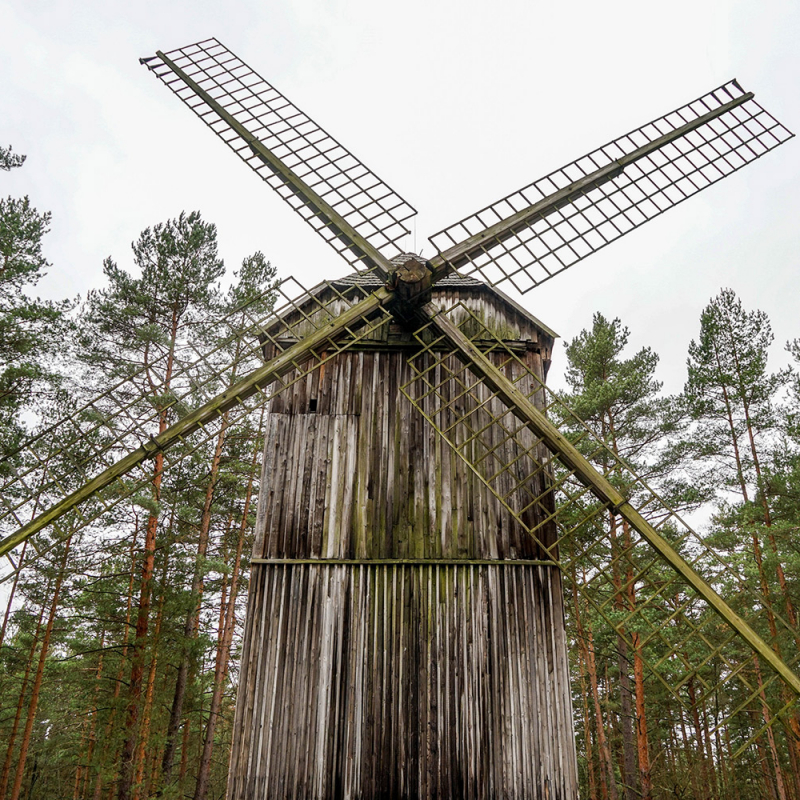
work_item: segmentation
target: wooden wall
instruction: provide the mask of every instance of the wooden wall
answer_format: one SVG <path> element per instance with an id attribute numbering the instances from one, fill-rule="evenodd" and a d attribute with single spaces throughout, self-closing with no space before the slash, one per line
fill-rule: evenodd
<path id="1" fill-rule="evenodd" d="M 528 563 L 542 558 L 541 548 L 399 391 L 412 375 L 408 343 L 398 331 L 379 345 L 345 353 L 274 398 L 269 412 L 228 794 L 230 800 L 258 798 L 576 798 L 577 784 L 560 576 L 554 567 Z M 498 301 L 471 292 L 472 307 L 522 344 L 528 367 L 544 378 L 553 340 Z M 526 510 L 523 520 L 532 528 L 546 516 L 551 502 L 541 472 L 510 499 L 526 506 L 531 496 L 545 495 L 540 507 Z M 524 456 L 496 482 L 496 489 L 509 489 L 533 471 L 533 460 Z M 446 425 L 469 408 L 462 399 L 458 408 L 437 412 L 437 424 Z M 497 457 L 511 461 L 520 454 L 497 438 Z M 552 542 L 553 530 L 544 523 L 536 531 L 545 544 Z M 445 398 L 459 394 L 457 381 L 443 382 Z"/>
<path id="2" fill-rule="evenodd" d="M 552 568 L 538 566 L 432 565 L 258 565 L 253 566 L 229 792 L 230 800 L 265 798 L 515 798 L 559 800 L 576 798 L 576 777 L 560 582 Z"/>
<path id="3" fill-rule="evenodd" d="M 271 403 L 253 557 L 267 558 L 541 558 L 535 542 L 402 394 L 400 388 L 413 378 L 407 352 L 347 352 L 275 397 Z M 536 469 L 531 458 L 519 458 L 512 443 L 503 443 L 504 431 L 499 425 L 490 430 L 495 454 L 484 463 L 493 472 L 501 461 L 517 463 L 494 482 L 503 495 Z M 508 500 L 523 507 L 546 490 L 541 474 Z M 463 397 L 435 416 L 439 427 L 448 429 L 471 402 Z M 458 380 L 450 379 L 441 388 L 444 398 L 423 403 L 429 413 L 464 392 Z M 470 420 L 473 428 L 481 427 L 489 418 L 483 413 Z M 475 443 L 470 449 L 472 458 L 485 454 L 485 447 Z M 484 386 L 477 386 L 475 392 L 484 403 L 490 394 Z M 430 376 L 437 383 L 447 377 L 439 367 Z M 488 404 L 494 414 L 501 415 L 503 408 L 496 402 Z M 447 360 L 452 371 L 461 367 L 454 355 Z M 527 359 L 535 368 L 540 356 L 530 352 Z M 469 372 L 459 379 L 477 383 Z M 543 529 L 541 536 L 550 539 L 553 530 Z M 418 363 L 423 366 L 434 358 L 429 355 Z M 529 527 L 536 525 L 527 513 Z M 533 447 L 532 436 L 525 444 Z"/>

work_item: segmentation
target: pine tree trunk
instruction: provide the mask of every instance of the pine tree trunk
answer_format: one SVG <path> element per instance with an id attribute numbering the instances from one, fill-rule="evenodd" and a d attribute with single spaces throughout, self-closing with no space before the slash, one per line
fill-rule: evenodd
<path id="1" fill-rule="evenodd" d="M 638 632 L 632 633 L 634 656 L 634 672 L 636 692 L 636 724 L 637 750 L 640 774 L 641 796 L 642 800 L 651 800 L 652 794 L 652 781 L 650 770 L 649 748 L 646 713 L 644 698 L 644 664 L 641 653 L 640 637 Z"/>
<path id="2" fill-rule="evenodd" d="M 732 776 L 731 783 L 733 787 L 734 796 L 734 800 L 741 800 L 741 795 L 734 765 L 729 765 L 729 774 Z M 732 753 L 732 749 L 729 726 L 726 724 L 724 727 L 724 733 L 726 745 L 726 751 L 728 754 Z"/>
<path id="3" fill-rule="evenodd" d="M 730 432 L 736 467 L 741 493 L 746 504 L 748 501 L 748 491 L 745 479 L 733 414 L 733 410 L 731 400 L 724 382 L 721 386 L 726 413 L 726 419 Z M 717 368 L 722 373 L 722 367 L 719 358 L 719 353 L 715 347 L 715 353 Z"/>
<path id="4" fill-rule="evenodd" d="M 702 796 L 698 782 L 698 775 L 695 766 L 697 749 L 691 747 L 686 728 L 686 721 L 683 712 L 682 704 L 678 709 L 680 723 L 683 752 L 694 794 L 697 798 Z"/>
<path id="5" fill-rule="evenodd" d="M 679 775 L 684 775 L 686 770 L 679 769 L 681 749 L 679 745 L 677 734 L 677 724 L 674 720 L 671 707 L 668 703 L 665 710 L 667 722 L 668 740 L 664 745 L 669 766 L 669 776 L 674 784 L 676 783 Z"/>
<path id="6" fill-rule="evenodd" d="M 587 618 L 585 623 L 579 624 L 577 633 L 579 641 L 583 647 L 588 671 L 590 687 L 593 700 L 595 717 L 595 730 L 600 762 L 599 778 L 603 800 L 618 800 L 618 796 L 612 756 L 605 733 L 604 728 L 597 670 L 595 659 L 594 646 L 591 627 Z M 577 592 L 576 584 L 573 579 L 573 593 Z M 575 601 L 577 605 L 577 595 L 574 594 Z"/>
<path id="7" fill-rule="evenodd" d="M 629 657 L 627 644 L 622 635 L 618 633 L 616 651 L 619 676 L 620 710 L 619 716 L 622 738 L 622 770 L 623 794 L 624 800 L 637 800 L 639 793 L 636 788 L 637 780 L 636 753 L 634 741 L 633 716 L 634 718 L 633 695 L 629 673 Z"/>
<path id="8" fill-rule="evenodd" d="M 760 665 L 756 657 L 754 660 L 762 717 L 764 721 L 766 736 L 774 768 L 775 786 L 778 800 L 787 800 L 787 796 L 784 777 L 775 740 L 770 711 L 766 699 Z"/>
<path id="9" fill-rule="evenodd" d="M 73 785 L 73 791 L 72 800 L 78 800 L 80 791 L 81 780 L 83 771 L 83 765 L 80 761 L 77 765 Z M 81 731 L 80 742 L 78 750 L 79 752 L 88 738 L 86 728 L 86 718 L 84 718 L 81 725 Z"/>
<path id="10" fill-rule="evenodd" d="M 718 782 L 720 797 L 724 800 L 730 797 L 731 782 L 730 779 L 728 758 L 722 744 L 720 717 L 719 676 L 717 669 L 714 674 L 716 687 L 714 691 L 714 735 L 716 748 L 719 779 Z"/>
<path id="11" fill-rule="evenodd" d="M 39 644 L 39 637 L 47 603 L 46 599 L 41 605 L 36 627 L 27 660 L 19 695 L 15 717 L 7 742 L 6 753 L 0 780 L 0 800 L 5 799 L 10 774 L 10 770 L 16 737 L 21 719 L 25 701 L 25 696 L 36 650 Z M 48 583 L 45 593 L 46 598 L 49 594 L 50 584 Z"/>
<path id="12" fill-rule="evenodd" d="M 595 730 L 601 764 L 600 774 L 601 778 L 601 790 L 604 798 L 610 798 L 610 800 L 617 800 L 618 796 L 611 752 L 605 734 L 594 652 L 594 647 L 590 632 L 589 639 L 586 643 L 587 663 L 594 706 L 595 722 Z"/>
<path id="13" fill-rule="evenodd" d="M 709 713 L 704 700 L 702 706 L 702 714 L 701 718 L 703 727 L 704 740 L 707 757 L 707 762 L 710 766 L 710 773 L 712 780 L 709 789 L 713 797 L 719 797 L 717 771 L 714 757 L 714 753 L 708 724 Z"/>
<path id="14" fill-rule="evenodd" d="M 179 796 L 185 796 L 184 787 L 188 767 L 191 724 L 191 718 L 186 718 L 183 724 L 181 758 L 178 781 L 179 789 Z"/>
<path id="15" fill-rule="evenodd" d="M 637 756 L 639 767 L 639 775 L 640 797 L 644 800 L 650 800 L 652 795 L 652 781 L 650 771 L 650 763 L 644 688 L 644 666 L 639 633 L 634 631 L 631 635 L 633 650 L 633 662 L 635 689 L 635 711 Z M 627 560 L 626 577 L 626 592 L 628 609 L 632 616 L 636 611 L 636 593 L 633 566 L 629 556 Z M 626 553 L 632 553 L 632 542 L 629 525 L 624 519 L 622 523 L 623 533 L 623 542 Z M 616 440 L 613 446 L 616 453 Z"/>
<path id="16" fill-rule="evenodd" d="M 125 725 L 126 734 L 120 758 L 119 780 L 117 792 L 118 800 L 130 800 L 133 776 L 133 759 L 136 746 L 144 664 L 144 654 L 146 649 L 151 598 L 151 588 L 155 556 L 156 536 L 158 519 L 156 515 L 151 514 L 148 518 L 145 534 L 143 562 L 138 609 L 128 696 Z M 163 466 L 163 454 L 159 452 L 155 458 L 153 484 L 153 495 L 155 502 L 159 501 Z M 159 427 L 159 433 L 166 429 L 166 415 L 162 414 L 163 421 Z"/>
<path id="17" fill-rule="evenodd" d="M 43 679 L 43 675 L 53 627 L 57 611 L 61 588 L 65 572 L 72 539 L 72 533 L 65 542 L 63 556 L 55 583 L 51 607 L 40 651 L 39 660 L 30 698 L 27 717 L 19 754 L 15 779 L 11 794 L 11 800 L 19 800 L 27 754 L 30 743 L 31 735 L 38 706 L 38 702 Z"/>
<path id="18" fill-rule="evenodd" d="M 753 552 L 758 569 L 761 592 L 764 602 L 771 634 L 773 639 L 773 648 L 781 656 L 777 633 L 777 627 L 771 599 L 771 593 L 764 569 L 760 546 L 755 531 L 752 535 Z M 743 499 L 748 503 L 748 492 L 734 424 L 731 401 L 726 388 L 723 383 L 722 388 L 734 452 L 737 472 Z M 785 800 L 786 794 L 781 767 L 777 755 L 772 727 L 767 723 L 770 715 L 763 689 L 761 693 L 762 705 L 762 715 L 766 715 L 767 736 L 776 771 L 774 789 L 778 800 Z M 745 416 L 746 428 L 759 484 L 763 484 L 745 391 L 740 391 Z M 759 485 L 765 524 L 769 527 L 771 521 L 763 485 Z M 787 614 L 791 620 L 795 615 L 788 594 L 784 591 L 784 596 L 787 603 Z M 800 753 L 800 741 L 790 743 L 790 748 L 797 747 L 796 752 Z M 794 724 L 800 733 L 800 723 L 794 714 Z M 756 661 L 756 667 L 761 687 L 760 667 Z M 741 383 L 741 374 L 737 360 L 736 365 Z M 721 369 L 718 356 L 716 365 Z M 779 575 L 783 575 L 783 570 L 779 567 Z M 784 590 L 785 582 L 780 588 Z"/>
<path id="19" fill-rule="evenodd" d="M 203 592 L 202 562 L 207 552 L 211 517 L 211 507 L 218 478 L 218 472 L 228 425 L 228 413 L 223 415 L 212 460 L 209 480 L 207 485 L 200 527 L 200 532 L 191 589 L 192 602 L 184 624 L 184 639 L 186 643 L 179 667 L 167 731 L 162 766 L 162 783 L 165 787 L 170 784 L 177 743 L 177 735 L 181 725 L 184 704 L 189 675 L 191 652 L 190 644 L 194 639 L 198 632 L 199 610 Z"/>
<path id="20" fill-rule="evenodd" d="M 705 791 L 708 792 L 712 786 L 711 777 L 707 760 L 707 754 L 705 744 L 705 739 L 694 684 L 694 678 L 690 677 L 686 684 L 693 721 L 696 746 L 696 752 L 699 753 L 702 782 Z"/>
<path id="21" fill-rule="evenodd" d="M 149 742 L 152 709 L 156 674 L 159 653 L 158 648 L 163 617 L 167 572 L 169 559 L 165 554 L 161 582 L 162 590 L 153 633 L 152 655 L 149 667 L 145 695 L 145 701 L 141 729 L 139 736 L 139 745 L 136 762 L 134 785 L 134 800 L 139 800 L 143 782 L 146 756 Z M 172 518 L 170 524 L 174 523 L 175 506 L 173 506 Z"/>
<path id="22" fill-rule="evenodd" d="M 622 633 L 617 632 L 617 665 L 619 673 L 620 691 L 620 709 L 623 759 L 622 764 L 624 800 L 635 800 L 639 797 L 636 760 L 636 750 L 634 742 L 633 720 L 634 716 L 633 703 L 633 694 L 630 683 L 628 646 Z M 624 599 L 619 566 L 620 552 L 617 534 L 617 521 L 613 514 L 609 514 L 612 561 L 612 579 L 615 590 L 614 608 L 621 612 L 626 604 Z"/>
<path id="23" fill-rule="evenodd" d="M 582 620 L 577 588 L 577 578 L 573 563 L 570 583 L 572 592 L 577 638 L 581 662 L 585 669 L 584 675 L 589 677 L 588 654 L 588 647 L 585 635 L 584 625 Z M 590 711 L 587 697 L 585 704 L 585 724 L 587 729 L 586 738 L 587 753 L 591 759 L 592 765 L 590 781 L 594 779 L 593 753 L 591 748 L 592 738 L 590 732 Z M 599 781 L 602 800 L 608 800 L 608 792 L 605 773 L 603 767 L 603 758 L 598 742 L 598 756 L 601 763 L 599 769 Z M 594 690 L 592 691 L 593 701 L 595 698 Z M 595 800 L 596 794 L 591 799 Z"/>
<path id="24" fill-rule="evenodd" d="M 0 800 L 5 797 L 10 767 L 10 754 L 14 744 L 21 714 L 21 705 L 29 676 L 33 654 L 31 653 L 26 669 L 23 687 L 19 700 L 2 774 L 0 778 Z M 0 630 L 0 650 L 3 645 L 21 573 L 21 568 L 24 563 L 29 542 L 27 538 L 23 544 L 18 561 L 18 567 L 7 599 L 2 626 Z M 42 474 L 39 484 L 39 490 L 43 487 L 47 479 L 49 458 L 43 464 Z M 40 496 L 37 495 L 31 515 L 31 519 L 35 518 L 39 510 Z M 38 641 L 38 633 L 44 609 L 43 605 L 37 626 L 37 632 L 34 641 L 34 647 Z M 0 698 L 0 712 L 4 709 L 3 698 Z M 49 582 L 46 590 L 49 591 Z"/>
<path id="25" fill-rule="evenodd" d="M 151 599 L 151 585 L 153 575 L 158 517 L 150 513 L 145 533 L 143 565 L 135 636 L 125 724 L 126 733 L 121 753 L 118 789 L 118 800 L 130 800 L 133 775 L 133 762 L 136 746 L 145 652 L 147 640 Z M 158 393 L 162 394 L 170 391 L 173 370 L 179 318 L 179 310 L 176 302 L 172 309 L 172 318 L 170 328 L 170 347 L 167 358 L 164 382 Z M 152 482 L 152 498 L 155 503 L 160 502 L 164 462 L 164 454 L 160 451 L 155 455 Z M 159 414 L 158 435 L 166 430 L 168 422 L 168 409 L 162 409 Z"/>
<path id="26" fill-rule="evenodd" d="M 0 647 L 2 647 L 7 629 L 7 625 L 9 620 L 20 576 L 21 570 L 18 569 L 15 574 L 13 583 L 10 590 L 4 615 L 2 627 L 0 630 Z M 41 491 L 47 482 L 50 457 L 49 455 L 44 461 L 42 465 L 42 472 L 37 490 Z M 19 555 L 18 564 L 21 567 L 25 562 L 25 557 L 29 542 L 26 538 Z M 41 495 L 38 493 L 32 510 L 30 520 L 35 519 L 40 507 L 40 501 Z M 0 800 L 4 797 L 5 788 L 0 794 Z"/>
<path id="27" fill-rule="evenodd" d="M 586 752 L 588 788 L 590 800 L 597 800 L 597 781 L 595 773 L 594 748 L 591 730 L 591 724 L 587 683 L 587 670 L 585 662 L 584 647 L 578 647 L 580 685 L 582 706 L 582 719 Z"/>
<path id="28" fill-rule="evenodd" d="M 749 405 L 746 400 L 744 391 L 742 393 L 746 427 L 762 509 L 764 525 L 767 529 L 769 543 L 775 559 L 775 570 L 784 605 L 787 620 L 792 629 L 795 646 L 800 649 L 800 634 L 798 630 L 796 613 L 789 591 L 775 536 L 772 530 L 772 521 L 767 492 L 762 473 L 755 438 Z M 783 721 L 787 730 L 788 750 L 790 758 L 795 795 L 800 798 L 800 711 L 796 710 Z M 785 703 L 792 699 L 788 687 L 782 686 L 782 695 Z M 780 654 L 778 643 L 776 638 L 774 648 Z M 738 358 L 735 364 L 739 370 Z"/>
<path id="29" fill-rule="evenodd" d="M 251 502 L 257 462 L 260 447 L 256 447 L 250 467 L 250 474 L 238 536 L 237 547 L 231 579 L 231 585 L 225 613 L 224 624 L 221 625 L 215 666 L 214 685 L 203 747 L 194 796 L 194 800 L 205 800 L 207 792 L 215 730 L 221 707 L 230 656 L 230 650 L 235 624 L 235 609 L 238 589 L 241 559 Z M 260 423 L 263 423 L 263 409 Z"/>
<path id="30" fill-rule="evenodd" d="M 139 519 L 136 517 L 129 555 L 131 565 L 126 602 L 126 613 L 120 664 L 116 675 L 113 695 L 112 710 L 105 728 L 105 740 L 109 739 L 113 730 L 116 713 L 116 702 L 120 695 L 123 679 L 124 665 L 128 650 L 131 617 L 133 605 L 133 598 L 136 569 L 135 554 L 139 531 Z M 108 756 L 105 750 L 99 767 L 93 796 L 93 800 L 101 800 L 103 784 L 103 767 Z M 109 800 L 113 800 L 113 784 L 110 788 Z M 119 763 L 115 758 L 115 763 Z"/>
<path id="31" fill-rule="evenodd" d="M 757 747 L 759 754 L 759 762 L 762 773 L 762 777 L 767 794 L 771 800 L 778 800 L 778 797 L 774 781 L 774 776 L 770 773 L 769 766 L 769 756 L 766 751 L 764 744 L 760 736 L 756 741 Z"/>
<path id="32" fill-rule="evenodd" d="M 628 672 L 628 645 L 622 633 L 617 632 L 617 669 L 619 673 L 620 717 L 622 732 L 622 781 L 624 800 L 636 800 L 638 793 L 636 789 L 636 752 L 633 742 L 633 708 L 630 676 Z M 622 589 L 622 580 L 619 573 L 619 544 L 617 538 L 617 519 L 613 514 L 609 514 L 609 532 L 611 540 L 611 578 L 614 584 L 614 608 L 620 612 L 625 606 Z"/>
<path id="33" fill-rule="evenodd" d="M 99 714 L 98 699 L 104 659 L 104 649 L 106 632 L 102 631 L 100 643 L 100 651 L 98 659 L 98 664 L 95 675 L 95 686 L 93 696 L 93 711 L 91 717 L 89 736 L 89 740 L 86 759 L 86 769 L 82 788 L 79 797 L 84 798 L 86 794 L 96 742 L 97 723 Z"/>
<path id="34" fill-rule="evenodd" d="M 148 773 L 146 797 L 151 798 L 159 795 L 155 788 L 159 777 L 161 762 L 161 758 L 163 754 L 162 750 L 154 748 L 151 754 Z"/>
<path id="35" fill-rule="evenodd" d="M 2 626 L 0 629 L 0 647 L 2 647 L 4 641 L 8 623 L 10 616 L 16 591 L 20 576 L 20 570 L 18 570 L 15 575 L 9 594 L 4 615 Z M 18 563 L 23 565 L 29 540 L 26 539 L 21 550 Z M 0 800 L 4 796 L 0 793 Z"/>
<path id="36" fill-rule="evenodd" d="M 618 659 L 621 683 L 621 709 L 623 717 L 623 745 L 625 770 L 626 800 L 634 800 L 639 797 L 650 800 L 650 773 L 644 698 L 643 666 L 639 664 L 641 676 L 637 676 L 637 659 L 641 663 L 641 652 L 634 649 L 634 679 L 637 687 L 634 712 L 628 667 L 630 661 L 627 644 L 621 631 L 618 635 Z M 613 514 L 609 514 L 612 555 L 612 579 L 616 589 L 615 607 L 620 611 L 626 608 L 634 616 L 636 605 L 630 529 L 626 521 L 622 520 L 623 540 L 623 552 L 620 551 L 617 535 L 617 520 Z M 607 414 L 608 420 L 608 432 L 614 454 L 619 459 L 619 449 L 617 437 L 615 416 L 610 410 Z M 624 572 L 626 585 L 623 592 L 619 563 L 622 559 L 626 565 Z M 634 717 L 636 722 L 635 743 L 633 727 Z M 637 757 L 639 765 L 638 776 L 636 771 Z M 638 643 L 637 635 L 633 640 Z"/>
<path id="37" fill-rule="evenodd" d="M 781 657 L 781 651 L 775 614 L 773 608 L 770 589 L 764 568 L 761 550 L 757 535 L 753 532 L 752 539 L 754 557 L 759 574 L 760 586 L 773 643 L 773 650 Z M 774 739 L 774 731 L 771 725 L 767 730 L 767 734 L 770 745 L 770 749 L 776 768 L 781 774 L 776 776 L 776 789 L 779 800 L 784 800 L 786 793 L 785 785 Z M 790 763 L 795 764 L 798 742 L 793 735 L 793 728 L 798 726 L 797 712 L 789 715 L 788 724 L 790 728 L 789 737 L 789 743 Z M 771 717 L 763 690 L 761 690 L 762 713 L 766 714 L 765 723 Z M 756 661 L 756 668 L 758 675 L 760 688 L 761 684 L 760 665 Z M 786 688 L 781 685 L 781 695 L 786 700 Z M 793 775 L 794 782 L 798 781 L 798 775 Z"/>

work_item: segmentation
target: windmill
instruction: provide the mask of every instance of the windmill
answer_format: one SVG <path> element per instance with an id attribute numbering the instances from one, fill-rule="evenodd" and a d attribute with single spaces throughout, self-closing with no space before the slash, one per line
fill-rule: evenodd
<path id="1" fill-rule="evenodd" d="M 680 704 L 692 680 L 709 696 L 723 689 L 742 700 L 731 704 L 731 716 L 764 705 L 764 687 L 782 680 L 775 712 L 791 722 L 800 681 L 783 656 L 797 637 L 785 619 L 768 626 L 759 596 L 599 436 L 573 417 L 544 382 L 548 329 L 523 311 L 512 333 L 503 328 L 516 305 L 500 289 L 504 284 L 524 293 L 792 137 L 734 80 L 630 132 L 430 237 L 435 255 L 426 261 L 402 249 L 414 209 L 341 145 L 223 45 L 213 39 L 141 60 L 337 251 L 357 274 L 306 291 L 290 280 L 278 287 L 286 302 L 275 314 L 230 327 L 231 340 L 249 339 L 249 358 L 266 357 L 243 378 L 230 375 L 219 354 L 198 353 L 182 366 L 184 394 L 169 401 L 179 412 L 168 427 L 137 412 L 124 384 L 87 403 L 68 424 L 75 431 L 53 448 L 52 430 L 40 432 L 28 445 L 29 461 L 6 483 L 1 549 L 15 571 L 147 484 L 149 463 L 168 470 L 190 449 L 211 438 L 222 416 L 295 403 L 315 412 L 331 397 L 319 388 L 340 365 L 386 341 L 402 353 L 403 370 L 395 392 L 425 426 L 424 447 L 436 447 L 469 478 L 506 531 L 523 531 L 531 543 L 521 557 L 413 553 L 411 557 L 267 551 L 253 557 L 253 580 L 229 791 L 231 796 L 432 796 L 445 794 L 574 797 L 576 784 L 561 588 L 565 580 L 577 603 L 591 607 L 633 654 L 637 682 L 662 684 Z M 394 671 L 415 666 L 383 638 L 366 649 L 386 683 L 345 675 L 335 684 L 308 689 L 313 675 L 348 662 L 345 648 L 382 626 L 415 625 L 442 600 L 456 638 L 433 625 L 425 641 L 454 642 L 460 649 L 443 660 L 428 653 L 427 693 L 399 680 L 392 691 L 427 697 L 427 704 L 394 716 L 386 732 L 368 722 L 367 700 L 378 714 Z M 472 682 L 460 675 L 480 649 L 504 636 L 503 652 L 485 661 L 508 707 L 498 711 L 481 691 L 481 675 Z M 279 598 L 293 598 L 296 663 L 280 660 L 290 607 Z M 743 756 L 775 723 L 749 723 L 734 748 Z M 268 733 L 314 696 L 307 724 L 293 721 L 273 743 Z M 359 624 L 358 597 L 392 611 Z M 51 453 L 67 451 L 71 442 L 82 443 L 80 461 L 56 464 Z M 646 746 L 639 762 L 645 795 L 652 793 Z M 265 476 L 259 513 L 264 527 L 270 522 Z M 513 593 L 496 575 L 517 568 Z M 504 307 L 502 325 L 485 313 L 490 303 Z M 198 377 L 211 364 L 218 394 Z M 736 582 L 735 607 L 717 589 Z M 491 622 L 481 609 L 487 597 L 495 604 Z M 465 298 L 472 292 L 487 292 L 479 305 Z M 344 697 L 341 686 L 371 687 Z M 480 728 L 496 711 L 499 727 Z M 496 608 L 521 609 L 520 621 Z M 475 601 L 468 623 L 458 616 Z M 318 661 L 318 672 L 297 665 Z M 317 628 L 312 615 L 328 615 Z M 548 698 L 558 710 L 547 716 Z"/>

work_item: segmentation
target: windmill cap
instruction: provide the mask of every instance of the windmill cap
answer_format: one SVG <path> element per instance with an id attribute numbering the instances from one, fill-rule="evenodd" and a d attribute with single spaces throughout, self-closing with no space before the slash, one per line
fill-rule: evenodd
<path id="1" fill-rule="evenodd" d="M 554 339 L 560 338 L 559 334 L 524 307 L 519 302 L 495 287 L 469 276 L 464 276 L 457 273 L 450 273 L 436 282 L 433 288 L 434 292 L 444 289 L 465 289 L 492 293 L 501 299 L 511 308 L 526 318 Z M 355 272 L 331 281 L 330 284 L 340 289 L 356 286 L 366 289 L 376 289 L 385 285 L 385 281 L 373 272 Z M 424 264 L 425 260 L 417 254 L 403 253 L 390 260 L 393 265 L 400 266 L 413 258 Z M 326 284 L 320 284 L 320 288 Z"/>

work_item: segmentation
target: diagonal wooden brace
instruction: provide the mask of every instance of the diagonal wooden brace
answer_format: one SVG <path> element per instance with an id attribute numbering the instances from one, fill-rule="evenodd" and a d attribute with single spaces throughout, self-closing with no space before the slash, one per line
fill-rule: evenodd
<path id="1" fill-rule="evenodd" d="M 434 304 L 430 303 L 420 308 L 419 314 L 427 322 L 432 323 L 451 343 L 461 361 L 499 396 L 513 414 L 529 428 L 598 498 L 617 514 L 623 517 L 651 546 L 738 635 L 759 656 L 773 669 L 796 694 L 800 695 L 800 678 L 773 650 L 686 561 L 670 544 L 534 405 L 522 391 L 517 388 Z"/>
<path id="2" fill-rule="evenodd" d="M 393 292 L 382 287 L 340 315 L 336 319 L 308 336 L 177 422 L 124 457 L 16 531 L 0 541 L 0 557 L 83 502 L 159 452 L 165 451 L 198 429 L 212 422 L 226 412 L 312 357 L 314 350 L 322 345 L 343 335 L 349 327 L 377 311 L 391 300 Z"/>

